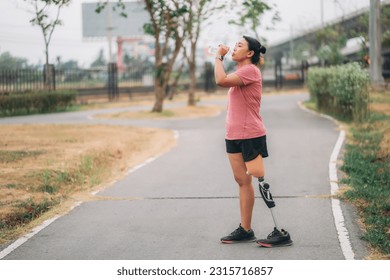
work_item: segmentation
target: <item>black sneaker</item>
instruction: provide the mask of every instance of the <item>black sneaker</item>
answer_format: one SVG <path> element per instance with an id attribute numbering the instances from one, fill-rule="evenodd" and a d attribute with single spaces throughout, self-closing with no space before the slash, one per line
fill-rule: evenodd
<path id="1" fill-rule="evenodd" d="M 263 247 L 269 247 L 267 248 L 275 247 L 288 246 L 292 245 L 292 241 L 288 232 L 283 229 L 280 231 L 275 227 L 273 231 L 268 235 L 267 239 L 262 239 L 256 240 L 256 243 Z"/>
<path id="2" fill-rule="evenodd" d="M 252 229 L 251 229 L 247 231 L 241 225 L 234 231 L 229 235 L 221 238 L 221 242 L 226 244 L 239 243 L 249 242 L 253 242 L 257 239 L 256 238 Z"/>

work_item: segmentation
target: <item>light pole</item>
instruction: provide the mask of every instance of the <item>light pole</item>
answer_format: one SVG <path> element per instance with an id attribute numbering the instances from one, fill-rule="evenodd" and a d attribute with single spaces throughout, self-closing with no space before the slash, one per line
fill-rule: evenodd
<path id="1" fill-rule="evenodd" d="M 110 0 L 109 0 L 107 4 L 107 9 L 106 26 L 107 36 L 109 51 L 109 63 L 111 63 L 113 62 L 112 43 L 112 29 L 113 31 L 112 22 L 112 8 Z"/>
<path id="2" fill-rule="evenodd" d="M 381 42 L 381 33 L 380 10 L 380 0 L 370 0 L 369 38 L 369 47 L 370 65 L 369 70 L 372 84 L 382 84 L 384 81 L 382 75 L 382 65 Z"/>

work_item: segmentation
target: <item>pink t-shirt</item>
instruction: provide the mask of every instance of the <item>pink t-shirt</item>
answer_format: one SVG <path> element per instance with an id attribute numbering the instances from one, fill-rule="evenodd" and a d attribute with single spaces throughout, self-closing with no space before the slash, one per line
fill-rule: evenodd
<path id="1" fill-rule="evenodd" d="M 260 109 L 262 90 L 262 78 L 260 70 L 254 64 L 250 64 L 241 67 L 236 70 L 235 74 L 240 77 L 244 85 L 242 86 L 230 87 L 228 94 L 228 102 L 226 122 L 226 139 L 230 140 L 247 139 L 260 137 L 266 135 L 266 129 L 263 123 L 262 118 L 260 115 Z"/>

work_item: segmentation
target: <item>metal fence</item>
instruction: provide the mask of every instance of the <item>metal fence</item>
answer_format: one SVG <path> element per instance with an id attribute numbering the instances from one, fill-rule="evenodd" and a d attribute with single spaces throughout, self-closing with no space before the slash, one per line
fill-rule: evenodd
<path id="1" fill-rule="evenodd" d="M 93 95 L 108 94 L 110 98 L 115 98 L 121 93 L 127 93 L 148 92 L 153 91 L 154 85 L 154 78 L 153 70 L 140 67 L 131 68 L 120 71 L 114 66 L 117 64 L 93 69 L 58 69 L 52 68 L 52 75 L 54 78 L 51 84 L 54 90 L 75 90 L 79 92 L 79 95 Z M 42 69 L 21 69 L 17 70 L 0 70 L 0 95 L 18 93 L 40 91 L 45 90 L 45 71 Z M 263 84 L 267 87 L 293 87 L 304 85 L 305 73 L 304 68 L 290 69 L 283 69 L 283 75 L 277 75 L 272 67 L 263 71 Z M 216 87 L 213 77 L 213 67 L 206 64 L 198 79 L 197 88 L 207 91 L 214 91 Z M 184 88 L 188 87 L 189 79 L 187 72 L 180 76 L 179 87 Z"/>
<path id="2" fill-rule="evenodd" d="M 53 72 L 54 76 L 53 85 L 54 89 L 73 89 L 75 90 L 93 88 L 107 88 L 110 84 L 110 75 L 112 75 L 108 68 L 101 68 L 97 69 L 55 69 Z M 15 93 L 37 91 L 44 90 L 45 86 L 44 84 L 45 74 L 43 69 L 19 69 L 17 70 L 0 70 L 0 94 L 10 94 Z M 116 72 L 115 75 L 116 82 L 119 87 L 132 87 L 149 86 L 153 85 L 153 73 L 150 71 L 140 71 L 136 69 L 129 69 L 124 71 Z"/>
<path id="3" fill-rule="evenodd" d="M 0 70 L 0 93 L 4 93 L 21 92 L 38 90 L 43 89 L 43 70 L 29 69 L 21 69 L 17 70 Z"/>

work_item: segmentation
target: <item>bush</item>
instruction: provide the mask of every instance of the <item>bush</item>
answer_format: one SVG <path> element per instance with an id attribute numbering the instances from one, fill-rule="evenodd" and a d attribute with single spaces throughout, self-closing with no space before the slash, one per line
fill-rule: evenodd
<path id="1" fill-rule="evenodd" d="M 357 62 L 344 65 L 336 66 L 325 68 L 313 68 L 309 69 L 308 78 L 308 86 L 311 96 L 315 101 L 318 109 L 347 121 L 354 121 L 361 122 L 368 118 L 368 106 L 369 98 L 368 91 L 369 77 L 367 71 L 361 68 Z"/>
<path id="2" fill-rule="evenodd" d="M 315 101 L 318 109 L 322 111 L 328 112 L 332 110 L 334 101 L 334 97 L 330 94 L 330 80 L 332 73 L 332 68 L 310 68 L 308 74 L 308 78 L 307 83 L 311 97 L 311 99 Z"/>
<path id="3" fill-rule="evenodd" d="M 36 113 L 45 113 L 57 111 L 64 110 L 70 106 L 76 99 L 77 92 L 72 91 L 58 91 L 54 92 L 37 92 L 20 94 L 16 94 L 6 95 L 0 96 L 0 115 L 6 116 L 9 115 L 18 115 Z"/>

